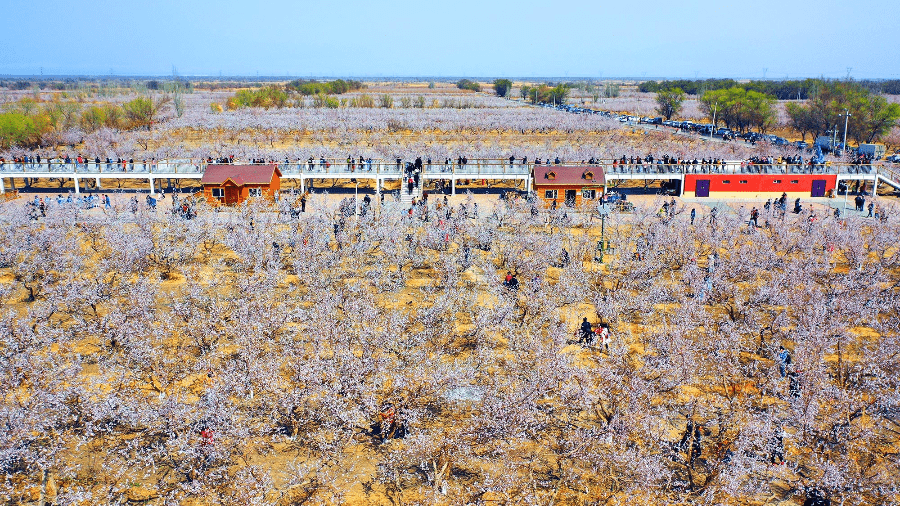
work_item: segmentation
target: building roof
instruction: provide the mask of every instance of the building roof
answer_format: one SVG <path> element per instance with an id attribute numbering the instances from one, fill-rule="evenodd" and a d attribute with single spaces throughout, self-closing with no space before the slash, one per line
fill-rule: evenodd
<path id="1" fill-rule="evenodd" d="M 578 186 L 601 185 L 605 184 L 605 176 L 602 167 L 596 166 L 536 166 L 534 168 L 534 182 L 535 186 L 547 185 L 562 186 Z"/>
<path id="2" fill-rule="evenodd" d="M 239 186 L 250 184 L 270 184 L 274 175 L 281 177 L 281 174 L 276 165 L 272 164 L 266 165 L 238 165 L 224 164 L 222 165 L 208 165 L 201 180 L 201 184 L 207 184 L 220 185 L 229 179 Z"/>

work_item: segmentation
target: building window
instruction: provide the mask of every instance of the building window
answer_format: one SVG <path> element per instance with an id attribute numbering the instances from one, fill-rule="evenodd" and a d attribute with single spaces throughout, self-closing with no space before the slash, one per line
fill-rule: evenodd
<path id="1" fill-rule="evenodd" d="M 557 197 L 557 190 L 545 190 L 545 199 L 556 199 Z"/>
<path id="2" fill-rule="evenodd" d="M 747 184 L 747 180 L 741 180 L 740 179 L 739 184 Z"/>
<path id="3" fill-rule="evenodd" d="M 592 189 L 583 189 L 582 192 L 582 198 L 584 199 L 588 199 L 592 200 L 596 198 L 596 190 Z"/>
<path id="4" fill-rule="evenodd" d="M 791 180 L 791 184 L 797 184 L 800 182 L 797 180 Z"/>
<path id="5" fill-rule="evenodd" d="M 224 198 L 224 189 L 222 188 L 213 188 L 212 187 L 211 192 L 213 198 L 220 198 L 218 199 Z"/>
<path id="6" fill-rule="evenodd" d="M 260 188 L 250 188 L 247 194 L 251 197 L 261 197 L 262 195 L 262 189 Z"/>
<path id="7" fill-rule="evenodd" d="M 730 184 L 730 180 L 722 180 L 722 183 L 725 184 Z"/>
<path id="8" fill-rule="evenodd" d="M 776 184 L 781 184 L 782 180 L 775 179 L 777 180 L 773 180 L 773 183 Z"/>

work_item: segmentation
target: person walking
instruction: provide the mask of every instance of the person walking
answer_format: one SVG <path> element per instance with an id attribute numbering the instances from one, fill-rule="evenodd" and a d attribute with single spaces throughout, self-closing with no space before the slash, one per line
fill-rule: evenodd
<path id="1" fill-rule="evenodd" d="M 593 328 L 587 317 L 584 317 L 580 327 L 580 336 L 578 342 L 580 344 L 585 344 L 590 345 L 592 341 L 592 337 L 594 333 Z"/>
<path id="2" fill-rule="evenodd" d="M 768 444 L 770 453 L 770 463 L 774 465 L 779 465 L 784 464 L 784 443 L 783 438 L 784 432 L 781 426 L 776 426 L 773 435 L 770 439 Z"/>
<path id="3" fill-rule="evenodd" d="M 693 227 L 695 219 L 696 215 L 696 209 L 694 208 L 692 208 L 690 215 L 690 223 Z"/>
<path id="4" fill-rule="evenodd" d="M 609 329 L 607 325 L 601 324 L 597 331 L 597 335 L 598 341 L 602 348 L 607 352 L 609 351 L 609 346 L 611 339 Z"/>
<path id="5" fill-rule="evenodd" d="M 869 218 L 873 217 L 874 204 L 873 202 L 869 202 L 868 207 L 868 213 L 867 218 Z"/>
<path id="6" fill-rule="evenodd" d="M 782 378 L 786 377 L 786 372 L 787 368 L 791 363 L 791 355 L 783 346 L 779 346 L 779 352 L 777 357 L 779 366 L 779 370 Z"/>

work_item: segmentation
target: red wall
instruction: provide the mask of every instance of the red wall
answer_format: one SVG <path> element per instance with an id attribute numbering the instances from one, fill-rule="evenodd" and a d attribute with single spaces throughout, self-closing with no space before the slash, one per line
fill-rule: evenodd
<path id="1" fill-rule="evenodd" d="M 780 193 L 802 192 L 811 193 L 813 180 L 826 180 L 825 191 L 836 188 L 836 175 L 779 174 L 730 174 L 726 175 L 720 174 L 689 174 L 685 176 L 684 187 L 684 192 L 695 192 L 697 180 L 710 180 L 710 193 L 721 192 L 763 192 Z M 779 179 L 782 183 L 774 183 Z M 730 181 L 726 185 L 725 181 Z"/>

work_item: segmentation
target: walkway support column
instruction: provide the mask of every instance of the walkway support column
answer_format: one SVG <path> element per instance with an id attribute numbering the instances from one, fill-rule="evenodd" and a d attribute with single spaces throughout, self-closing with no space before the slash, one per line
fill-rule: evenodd
<path id="1" fill-rule="evenodd" d="M 301 194 L 305 193 L 305 180 L 301 174 L 300 180 L 300 184 Z"/>
<path id="2" fill-rule="evenodd" d="M 2 177 L 0 177 L 0 194 L 1 194 L 5 193 L 5 189 L 4 182 Z"/>
<path id="3" fill-rule="evenodd" d="M 80 194 L 79 180 L 77 177 L 73 177 L 75 194 L 77 195 Z"/>
<path id="4" fill-rule="evenodd" d="M 101 184 L 101 180 L 98 176 L 95 181 L 96 183 L 96 188 L 99 189 L 97 190 L 102 189 Z"/>
<path id="5" fill-rule="evenodd" d="M 148 178 L 150 187 L 150 194 L 153 195 L 155 194 L 155 189 L 154 180 L 151 176 L 151 178 Z"/>
<path id="6" fill-rule="evenodd" d="M 451 180 L 451 196 L 455 196 L 456 194 L 456 180 L 455 175 L 454 175 Z"/>

